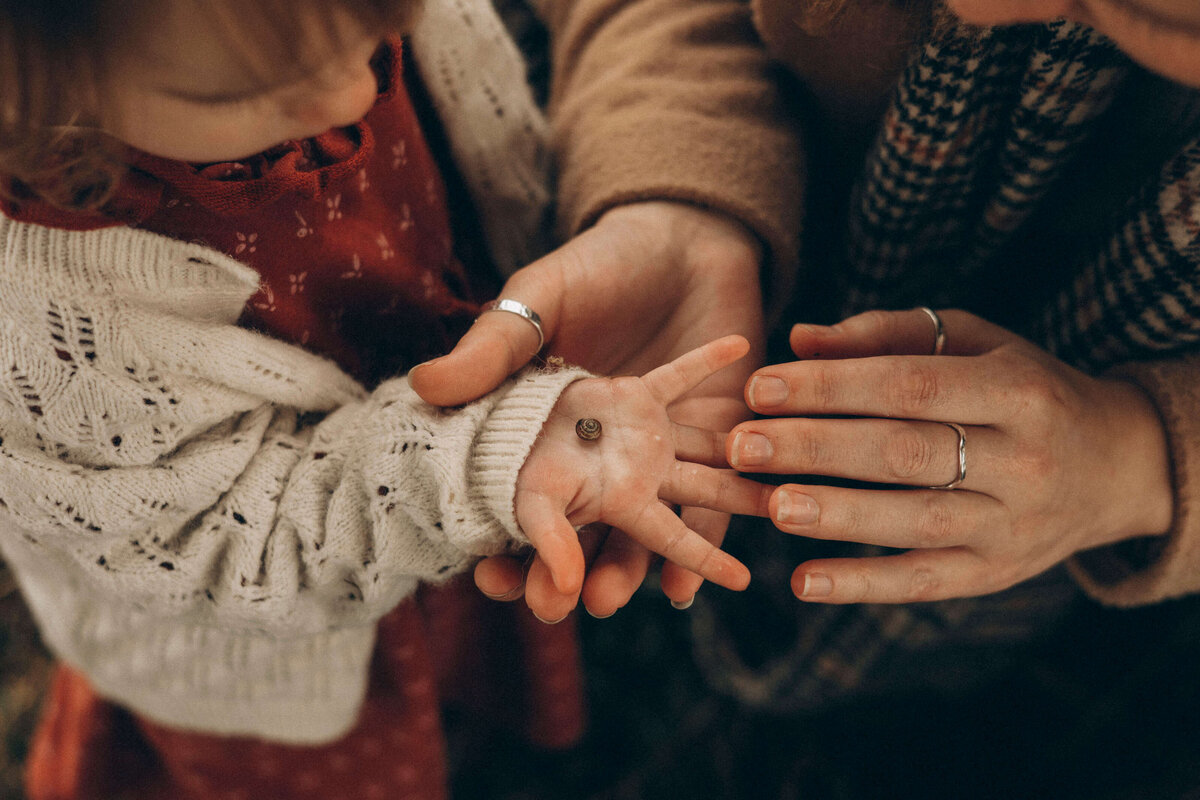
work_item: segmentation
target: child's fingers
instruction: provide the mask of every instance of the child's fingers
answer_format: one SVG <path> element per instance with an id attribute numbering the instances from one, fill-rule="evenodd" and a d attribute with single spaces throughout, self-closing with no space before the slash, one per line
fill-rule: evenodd
<path id="1" fill-rule="evenodd" d="M 654 556 L 649 550 L 623 532 L 613 529 L 590 567 L 582 592 L 583 603 L 590 614 L 598 618 L 608 617 L 627 604 L 634 593 L 644 580 Z"/>
<path id="2" fill-rule="evenodd" d="M 1016 338 L 1013 334 L 994 324 L 957 310 L 942 310 L 932 316 L 925 309 L 917 308 L 904 311 L 868 311 L 848 318 L 832 326 L 799 324 L 792 328 L 789 338 L 791 347 L 798 357 L 806 359 L 834 359 L 867 357 L 885 355 L 930 355 L 935 351 L 939 330 L 945 336 L 946 355 L 973 355 L 986 352 Z"/>
<path id="3" fill-rule="evenodd" d="M 535 555 L 531 562 L 526 581 L 525 595 L 527 604 L 533 613 L 542 621 L 551 624 L 559 622 L 577 606 L 580 592 L 563 593 L 558 590 L 546 564 L 539 555 Z M 581 527 L 577 533 L 586 564 L 593 564 L 598 552 L 608 539 L 608 525 L 593 523 Z"/>
<path id="4" fill-rule="evenodd" d="M 491 599 L 499 601 L 512 601 L 520 598 L 524 594 L 525 574 L 525 567 L 522 561 L 510 556 L 493 556 L 482 560 L 475 565 L 474 580 L 477 587 L 482 593 Z"/>
<path id="5" fill-rule="evenodd" d="M 728 433 L 679 424 L 673 424 L 672 429 L 675 447 L 675 455 L 677 459 L 715 467 L 729 467 L 725 451 L 725 444 Z"/>
<path id="6" fill-rule="evenodd" d="M 545 495 L 535 492 L 518 490 L 515 500 L 515 504 L 518 523 L 550 571 L 557 590 L 564 594 L 574 595 L 580 591 L 585 570 L 583 554 L 576 531 L 564 515 L 560 503 Z"/>
<path id="7" fill-rule="evenodd" d="M 748 585 L 750 577 L 748 569 L 736 559 L 716 547 L 685 525 L 676 514 L 659 502 L 652 502 L 626 524 L 616 520 L 614 522 L 651 550 L 714 583 L 733 590 L 742 590 Z"/>
<path id="8" fill-rule="evenodd" d="M 663 591 L 676 607 L 683 608 L 690 607 L 693 599 L 703 583 L 702 577 L 671 562 L 665 562 L 661 572 L 661 586 Z M 715 546 L 720 547 L 724 539 L 731 518 L 729 514 L 696 507 L 685 507 L 679 514 L 685 524 Z"/>
<path id="9" fill-rule="evenodd" d="M 673 468 L 668 474 L 659 492 L 661 498 L 675 505 L 700 507 L 735 514 L 770 517 L 769 502 L 774 487 L 742 478 L 735 471 L 716 469 L 699 464 L 676 461 Z"/>
<path id="10" fill-rule="evenodd" d="M 672 361 L 653 370 L 643 376 L 642 380 L 656 400 L 666 406 L 704 381 L 707 377 L 743 357 L 749 350 L 749 342 L 742 336 L 730 334 L 686 353 Z"/>

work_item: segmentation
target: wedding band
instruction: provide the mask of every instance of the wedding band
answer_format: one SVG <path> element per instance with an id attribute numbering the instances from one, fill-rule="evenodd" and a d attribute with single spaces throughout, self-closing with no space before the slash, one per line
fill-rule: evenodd
<path id="1" fill-rule="evenodd" d="M 959 424 L 951 422 L 941 422 L 940 424 L 950 427 L 957 433 L 958 439 L 958 473 L 956 478 L 946 484 L 934 486 L 929 486 L 930 489 L 943 490 L 952 490 L 956 488 L 965 481 L 967 475 L 966 464 L 966 436 L 964 428 Z"/>
<path id="2" fill-rule="evenodd" d="M 528 306 L 518 301 L 510 299 L 497 299 L 484 304 L 481 309 L 481 314 L 493 311 L 499 311 L 511 313 L 521 317 L 533 325 L 538 336 L 537 352 L 541 351 L 545 342 L 544 334 L 540 317 L 535 311 Z"/>
<path id="3" fill-rule="evenodd" d="M 931 308 L 922 306 L 917 308 L 926 314 L 932 322 L 934 326 L 934 343 L 932 355 L 941 355 L 944 349 L 946 340 L 946 336 L 942 320 L 938 314 Z"/>
<path id="4" fill-rule="evenodd" d="M 602 426 L 600 422 L 593 418 L 584 418 L 578 420 L 575 427 L 575 432 L 580 439 L 586 441 L 594 441 L 600 438 L 602 431 Z"/>

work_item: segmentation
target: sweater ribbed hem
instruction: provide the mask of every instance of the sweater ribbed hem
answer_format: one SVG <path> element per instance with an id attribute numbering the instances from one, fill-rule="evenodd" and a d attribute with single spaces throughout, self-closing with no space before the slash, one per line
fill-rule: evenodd
<path id="1" fill-rule="evenodd" d="M 1196 359 L 1180 359 L 1175 361 L 1123 365 L 1112 373 L 1135 383 L 1147 393 L 1157 408 L 1164 423 L 1171 463 L 1174 504 L 1172 526 L 1164 536 L 1134 540 L 1079 554 L 1068 562 L 1072 577 L 1093 598 L 1108 605 L 1129 607 L 1147 604 L 1200 591 L 1200 518 L 1189 498 L 1195 494 L 1195 476 L 1200 474 L 1200 452 L 1195 443 L 1200 441 L 1200 396 L 1195 389 Z"/>
<path id="2" fill-rule="evenodd" d="M 313 744 L 334 740 L 354 724 L 365 693 L 376 628 L 374 620 L 309 634 L 273 636 L 254 630 L 232 630 L 167 618 L 126 605 L 99 601 L 87 588 L 86 578 L 65 573 L 59 565 L 44 564 L 8 547 L 3 554 L 12 566 L 46 643 L 56 657 L 82 671 L 99 694 L 137 713 L 171 727 L 229 736 L 249 736 L 282 742 Z"/>
<path id="3" fill-rule="evenodd" d="M 561 394 L 572 383 L 590 376 L 581 368 L 570 367 L 556 370 L 527 370 L 516 378 L 513 386 L 490 412 L 486 426 L 477 438 L 472 453 L 476 488 L 491 512 L 514 540 L 528 545 L 528 539 L 518 526 L 515 515 L 514 500 L 519 472 Z"/>

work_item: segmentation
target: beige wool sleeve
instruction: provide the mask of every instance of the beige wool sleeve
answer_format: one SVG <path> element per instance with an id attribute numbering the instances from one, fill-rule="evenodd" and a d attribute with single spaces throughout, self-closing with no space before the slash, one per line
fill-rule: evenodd
<path id="1" fill-rule="evenodd" d="M 326 740 L 348 726 L 363 690 L 374 624 L 423 581 L 442 581 L 482 557 L 526 541 L 515 520 L 516 476 L 564 387 L 586 375 L 580 369 L 525 370 L 479 401 L 454 409 L 433 408 L 420 400 L 404 378 L 391 379 L 369 394 L 329 361 L 235 324 L 259 279 L 250 268 L 204 247 L 121 227 L 81 233 L 0 220 L 0 537 L 0 548 L 17 576 L 48 644 L 57 656 L 85 672 L 99 691 L 154 719 L 180 727 L 293 741 Z"/>
<path id="2" fill-rule="evenodd" d="M 1123 365 L 1112 374 L 1138 384 L 1156 405 L 1166 430 L 1172 474 L 1174 509 L 1172 526 L 1166 535 L 1133 540 L 1079 554 L 1069 562 L 1072 574 L 1085 591 L 1100 602 L 1125 607 L 1147 604 L 1200 591 L 1200 380 L 1200 355 L 1169 360 Z"/>
<path id="3" fill-rule="evenodd" d="M 742 222 L 765 243 L 773 273 L 767 302 L 783 302 L 797 261 L 802 205 L 803 156 L 789 98 L 782 93 L 770 60 L 755 32 L 748 3 L 735 0 L 547 0 L 541 3 L 553 44 L 553 79 L 550 104 L 551 140 L 558 171 L 558 215 L 561 236 L 573 235 L 613 206 L 643 200 L 678 200 L 723 212 Z"/>
<path id="4" fill-rule="evenodd" d="M 9 367 L 0 383 L 0 518 L 24 546 L 45 549 L 89 572 L 94 588 L 145 606 L 234 626 L 300 631 L 379 617 L 418 579 L 434 579 L 462 569 L 472 557 L 494 553 L 522 540 L 512 509 L 516 475 L 562 389 L 584 372 L 526 370 L 477 402 L 446 411 L 425 404 L 403 378 L 391 379 L 368 395 L 330 362 L 236 325 L 243 304 L 258 284 L 252 270 L 215 252 L 149 234 L 113 229 L 79 234 L 1 220 L 0 231 L 9 244 L 0 269 L 0 351 Z"/>

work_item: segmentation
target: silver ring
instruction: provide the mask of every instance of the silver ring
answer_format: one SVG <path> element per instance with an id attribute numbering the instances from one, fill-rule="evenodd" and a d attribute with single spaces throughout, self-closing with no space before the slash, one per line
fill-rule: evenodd
<path id="1" fill-rule="evenodd" d="M 941 355 L 944 349 L 946 340 L 946 336 L 943 323 L 939 315 L 931 308 L 922 306 L 917 308 L 928 316 L 934 325 L 934 333 L 935 337 L 932 355 Z"/>
<path id="2" fill-rule="evenodd" d="M 497 299 L 486 303 L 482 306 L 481 313 L 496 311 L 508 312 L 521 317 L 533 325 L 538 336 L 537 352 L 541 351 L 545 342 L 544 334 L 540 317 L 535 311 L 528 306 L 518 301 L 510 299 Z"/>
<path id="3" fill-rule="evenodd" d="M 966 434 L 964 429 L 961 425 L 951 422 L 941 422 L 940 424 L 950 427 L 957 433 L 958 439 L 958 473 L 955 479 L 944 485 L 930 486 L 927 488 L 939 490 L 953 490 L 966 480 L 967 475 L 966 464 Z"/>

